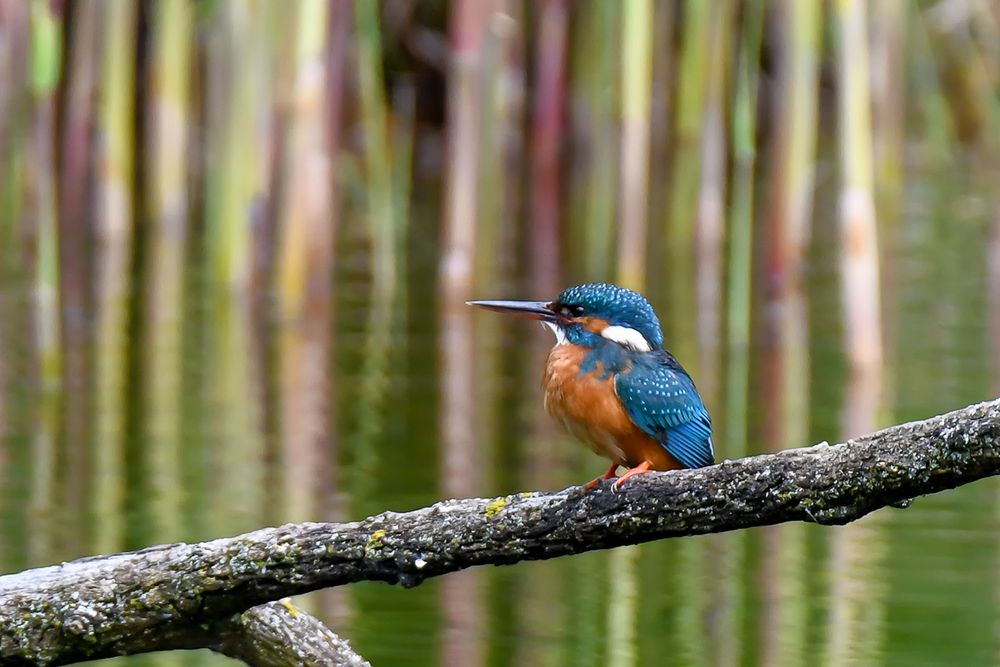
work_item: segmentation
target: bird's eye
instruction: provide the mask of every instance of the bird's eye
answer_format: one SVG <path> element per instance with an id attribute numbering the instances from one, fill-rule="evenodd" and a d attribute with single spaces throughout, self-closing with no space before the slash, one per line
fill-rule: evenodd
<path id="1" fill-rule="evenodd" d="M 561 314 L 565 316 L 574 316 L 578 317 L 583 315 L 585 311 L 585 307 L 578 305 L 563 305 L 560 310 Z"/>

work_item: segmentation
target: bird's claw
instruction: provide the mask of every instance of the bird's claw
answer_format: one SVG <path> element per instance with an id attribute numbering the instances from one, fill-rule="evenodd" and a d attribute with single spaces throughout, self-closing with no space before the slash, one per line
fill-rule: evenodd
<path id="1" fill-rule="evenodd" d="M 602 481 L 615 478 L 618 464 L 613 464 L 604 474 L 592 480 L 585 485 L 585 491 L 590 491 L 600 485 Z"/>

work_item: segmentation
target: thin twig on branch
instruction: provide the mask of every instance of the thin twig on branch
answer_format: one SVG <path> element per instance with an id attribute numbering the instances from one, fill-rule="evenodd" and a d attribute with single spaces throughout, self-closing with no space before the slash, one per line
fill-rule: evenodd
<path id="1" fill-rule="evenodd" d="M 823 445 L 730 461 L 707 468 L 637 476 L 615 494 L 607 485 L 587 494 L 579 486 L 555 493 L 523 493 L 495 499 L 450 500 L 407 513 L 387 512 L 358 522 L 285 525 L 204 543 L 162 545 L 135 552 L 90 558 L 0 577 L 0 658 L 7 664 L 52 664 L 147 651 L 213 646 L 212 623 L 281 597 L 362 580 L 379 580 L 413 587 L 425 579 L 472 566 L 542 559 L 652 540 L 795 521 L 843 524 L 884 506 L 1000 473 L 1000 401 L 992 401 L 923 421 L 897 426 L 835 446 Z"/>

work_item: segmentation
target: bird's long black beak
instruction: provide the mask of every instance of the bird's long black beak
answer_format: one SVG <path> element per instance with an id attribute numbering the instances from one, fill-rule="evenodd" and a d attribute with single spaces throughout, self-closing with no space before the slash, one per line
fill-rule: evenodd
<path id="1" fill-rule="evenodd" d="M 469 305 L 502 313 L 508 313 L 517 316 L 546 321 L 553 321 L 557 320 L 557 314 L 550 306 L 550 302 L 536 301 L 481 300 L 465 302 Z"/>

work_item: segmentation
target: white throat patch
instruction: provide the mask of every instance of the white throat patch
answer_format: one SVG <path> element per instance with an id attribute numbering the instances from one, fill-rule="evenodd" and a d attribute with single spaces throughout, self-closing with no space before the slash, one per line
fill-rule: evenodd
<path id="1" fill-rule="evenodd" d="M 606 327 L 601 333 L 601 336 L 633 351 L 638 352 L 647 352 L 651 351 L 652 347 L 642 334 L 638 331 L 629 327 L 616 325 Z"/>
<path id="2" fill-rule="evenodd" d="M 544 321 L 540 323 L 551 330 L 555 334 L 556 340 L 555 346 L 567 344 L 568 342 L 565 332 L 563 328 L 552 322 Z"/>

